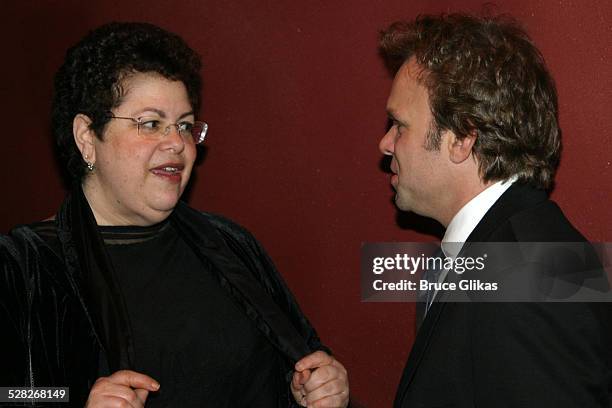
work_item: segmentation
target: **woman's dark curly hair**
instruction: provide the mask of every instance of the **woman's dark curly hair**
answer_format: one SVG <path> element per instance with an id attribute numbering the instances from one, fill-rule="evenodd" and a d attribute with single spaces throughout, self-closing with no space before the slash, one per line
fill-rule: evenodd
<path id="1" fill-rule="evenodd" d="M 512 18 L 505 16 L 481 18 L 462 14 L 420 16 L 415 21 L 394 23 L 381 34 L 381 53 L 389 69 L 395 73 L 403 63 L 414 57 L 419 66 L 424 69 L 421 78 L 429 93 L 430 106 L 434 120 L 432 138 L 427 144 L 439 148 L 441 131 L 450 130 L 461 138 L 475 131 L 477 135 L 474 150 L 482 180 L 487 181 L 506 179 L 512 175 L 541 189 L 551 189 L 561 150 L 561 139 L 558 124 L 557 91 L 542 56 L 523 29 Z"/>
<path id="2" fill-rule="evenodd" d="M 201 83 L 200 70 L 201 66 L 200 57 L 178 36 L 153 25 L 144 23 L 115 23 L 104 25 L 92 31 L 74 46 L 68 50 L 63 64 L 55 75 L 54 92 L 52 108 L 52 128 L 59 155 L 69 178 L 78 181 L 82 180 L 85 173 L 86 166 L 73 138 L 73 120 L 77 114 L 83 114 L 89 117 L 91 121 L 90 127 L 101 140 L 111 110 L 119 105 L 124 92 L 122 81 L 132 73 L 157 73 L 168 79 L 183 82 L 186 87 L 189 99 L 195 113 L 199 110 Z"/>

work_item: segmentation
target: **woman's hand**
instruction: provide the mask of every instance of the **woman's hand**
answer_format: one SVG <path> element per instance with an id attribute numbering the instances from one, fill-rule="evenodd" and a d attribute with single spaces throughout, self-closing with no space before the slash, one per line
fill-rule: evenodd
<path id="1" fill-rule="evenodd" d="M 349 400 L 349 388 L 347 372 L 343 365 L 333 357 L 322 351 L 318 351 L 303 358 L 295 364 L 295 370 L 291 384 L 291 390 L 297 403 L 303 406 L 318 408 L 342 408 L 347 407 Z"/>
<path id="2" fill-rule="evenodd" d="M 101 377 L 97 379 L 91 390 L 86 404 L 86 408 L 100 408 L 105 407 L 128 408 L 143 408 L 149 392 L 159 390 L 159 383 L 147 375 L 128 370 L 120 370 L 107 377 Z"/>

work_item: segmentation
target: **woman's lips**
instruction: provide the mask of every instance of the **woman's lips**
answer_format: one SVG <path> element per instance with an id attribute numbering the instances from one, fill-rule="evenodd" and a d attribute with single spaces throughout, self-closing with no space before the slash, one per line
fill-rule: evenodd
<path id="1" fill-rule="evenodd" d="M 160 166 L 154 168 L 150 170 L 153 174 L 166 180 L 172 183 L 180 183 L 182 176 L 182 170 L 184 169 L 184 165 L 176 163 L 167 163 Z"/>

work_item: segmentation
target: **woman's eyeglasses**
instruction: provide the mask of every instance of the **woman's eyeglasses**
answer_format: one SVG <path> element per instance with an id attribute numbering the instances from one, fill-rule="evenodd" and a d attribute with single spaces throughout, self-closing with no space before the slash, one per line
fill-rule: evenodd
<path id="1" fill-rule="evenodd" d="M 130 120 L 136 124 L 138 133 L 141 136 L 149 138 L 161 138 L 169 134 L 171 128 L 174 127 L 182 138 L 195 144 L 201 144 L 205 139 L 208 128 L 208 124 L 201 121 L 190 122 L 186 121 L 177 123 L 169 123 L 154 117 L 141 117 L 137 118 L 114 116 L 112 115 L 108 118 L 115 119 L 121 119 Z"/>

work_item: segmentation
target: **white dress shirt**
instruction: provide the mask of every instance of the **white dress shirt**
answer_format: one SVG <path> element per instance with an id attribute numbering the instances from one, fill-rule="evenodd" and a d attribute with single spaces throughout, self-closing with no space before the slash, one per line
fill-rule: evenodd
<path id="1" fill-rule="evenodd" d="M 445 256 L 454 259 L 458 255 L 467 239 L 487 212 L 509 187 L 516 181 L 517 177 L 513 175 L 511 178 L 497 182 L 488 187 L 463 206 L 455 215 L 452 219 L 447 228 L 441 244 L 441 248 Z M 443 270 L 440 274 L 438 282 L 444 282 L 449 270 Z M 436 290 L 434 297 L 437 293 Z"/>

